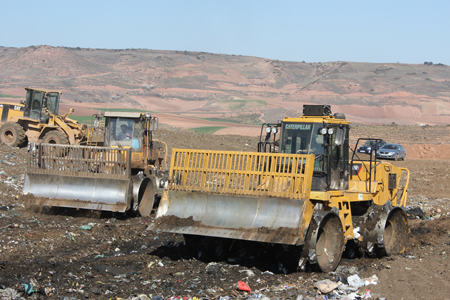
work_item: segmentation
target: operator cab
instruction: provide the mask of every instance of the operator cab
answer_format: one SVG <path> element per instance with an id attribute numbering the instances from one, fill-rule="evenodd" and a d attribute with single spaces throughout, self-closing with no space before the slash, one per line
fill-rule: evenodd
<path id="1" fill-rule="evenodd" d="M 274 152 L 294 154 L 313 154 L 315 158 L 312 187 L 312 191 L 343 190 L 348 189 L 349 171 L 349 122 L 345 121 L 345 116 L 339 113 L 332 116 L 330 106 L 326 105 L 304 105 L 303 114 L 300 118 L 286 118 L 276 124 L 264 124 L 263 127 L 270 128 L 270 130 L 265 129 L 266 135 L 264 142 L 261 137 L 258 147 L 258 152 Z M 280 131 L 278 141 L 276 134 Z M 273 134 L 272 138 L 269 137 Z"/>
<path id="2" fill-rule="evenodd" d="M 26 88 L 27 91 L 24 110 L 24 117 L 26 117 L 40 121 L 40 123 L 48 123 L 50 114 L 58 115 L 60 96 L 61 92 L 55 91 L 48 91 Z"/>
<path id="3" fill-rule="evenodd" d="M 132 112 L 105 112 L 105 125 L 106 129 L 105 138 L 105 146 L 110 147 L 118 147 L 131 148 L 135 151 L 143 151 L 146 143 L 152 140 L 152 132 L 157 126 L 157 118 L 151 117 L 150 113 Z"/>

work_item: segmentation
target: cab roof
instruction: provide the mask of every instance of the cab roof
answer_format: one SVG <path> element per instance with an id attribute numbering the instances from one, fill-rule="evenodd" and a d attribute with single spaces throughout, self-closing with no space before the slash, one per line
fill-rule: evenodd
<path id="1" fill-rule="evenodd" d="M 36 88 L 31 88 L 27 87 L 24 89 L 29 90 L 33 90 L 46 93 L 55 93 L 62 94 L 62 92 L 60 91 L 47 90 Z"/>
<path id="2" fill-rule="evenodd" d="M 333 116 L 301 116 L 297 118 L 284 117 L 283 122 L 290 122 L 297 123 L 295 122 L 302 123 L 325 123 L 340 124 L 344 124 L 348 125 L 352 122 L 347 121 L 344 119 L 336 118 Z"/>
<path id="3" fill-rule="evenodd" d="M 107 111 L 109 112 L 105 112 L 104 116 L 107 117 L 119 117 L 128 118 L 132 118 L 136 119 L 142 117 L 140 116 L 146 113 L 140 112 L 123 112 Z"/>

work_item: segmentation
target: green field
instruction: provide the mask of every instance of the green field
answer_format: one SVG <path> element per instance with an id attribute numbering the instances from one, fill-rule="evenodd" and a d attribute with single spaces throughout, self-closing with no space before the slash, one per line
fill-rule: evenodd
<path id="1" fill-rule="evenodd" d="M 114 108 L 102 108 L 98 109 L 92 109 L 92 114 L 96 113 L 99 109 L 100 110 L 104 112 L 108 111 L 111 112 L 148 112 L 148 111 L 137 109 L 132 109 Z M 76 120 L 81 123 L 88 124 L 90 124 L 92 119 L 92 116 L 84 116 L 70 115 L 69 118 Z"/>
<path id="2" fill-rule="evenodd" d="M 226 128 L 226 126 L 212 126 L 208 127 L 202 127 L 187 129 L 188 130 L 192 130 L 196 133 L 212 134 L 221 129 Z"/>
<path id="3" fill-rule="evenodd" d="M 16 96 L 4 94 L 0 94 L 0 98 L 25 98 L 21 96 Z"/>
<path id="4" fill-rule="evenodd" d="M 69 115 L 69 118 L 77 121 L 80 123 L 86 124 L 90 125 L 91 124 L 92 116 L 83 116 Z M 104 121 L 103 122 L 104 124 Z"/>
<path id="5" fill-rule="evenodd" d="M 139 109 L 132 109 L 116 108 L 101 108 L 100 110 L 104 111 L 117 112 L 148 112 L 150 111 Z M 150 112 L 152 112 L 151 110 Z"/>

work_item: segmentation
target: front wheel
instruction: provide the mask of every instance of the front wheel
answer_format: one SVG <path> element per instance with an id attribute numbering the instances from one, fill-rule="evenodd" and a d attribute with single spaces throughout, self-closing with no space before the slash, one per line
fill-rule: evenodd
<path id="1" fill-rule="evenodd" d="M 55 144 L 65 144 L 65 145 L 69 144 L 69 141 L 66 135 L 62 132 L 57 130 L 53 130 L 45 134 L 42 141 L 44 142 L 42 143 Z"/>
<path id="2" fill-rule="evenodd" d="M 3 142 L 7 145 L 13 147 L 17 147 L 21 146 L 25 144 L 26 138 L 25 132 L 22 126 L 17 123 L 13 122 L 5 122 L 0 128 L 0 137 Z"/>
<path id="3" fill-rule="evenodd" d="M 340 219 L 337 217 L 332 216 L 327 221 L 326 219 L 325 224 L 321 225 L 318 230 L 316 245 L 316 252 L 317 262 L 320 268 L 324 272 L 331 272 L 335 270 L 339 263 L 341 259 L 344 248 L 344 236 Z"/>

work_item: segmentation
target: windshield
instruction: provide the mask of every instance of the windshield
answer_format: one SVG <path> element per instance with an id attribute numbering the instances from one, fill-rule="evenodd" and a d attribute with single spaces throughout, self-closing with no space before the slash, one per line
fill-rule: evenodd
<path id="1" fill-rule="evenodd" d="M 108 127 L 110 134 L 109 138 L 110 146 L 128 147 L 132 147 L 133 149 L 137 149 L 141 148 L 141 143 L 142 129 L 138 120 L 130 118 L 122 118 L 119 117 L 115 118 L 109 118 Z"/>
<path id="2" fill-rule="evenodd" d="M 59 94 L 57 93 L 49 93 L 47 99 L 47 107 L 49 111 L 50 114 L 58 114 L 58 104 Z"/>
<path id="3" fill-rule="evenodd" d="M 382 149 L 388 149 L 395 150 L 398 148 L 396 147 L 398 146 L 394 145 L 387 144 L 383 146 Z"/>
<path id="4" fill-rule="evenodd" d="M 319 135 L 319 130 L 322 126 L 322 124 L 308 123 L 284 123 L 283 126 L 281 153 L 304 154 L 315 154 L 316 156 L 324 153 L 324 135 Z"/>
<path id="5" fill-rule="evenodd" d="M 363 146 L 367 147 L 375 145 L 375 141 L 369 141 L 365 142 Z"/>

